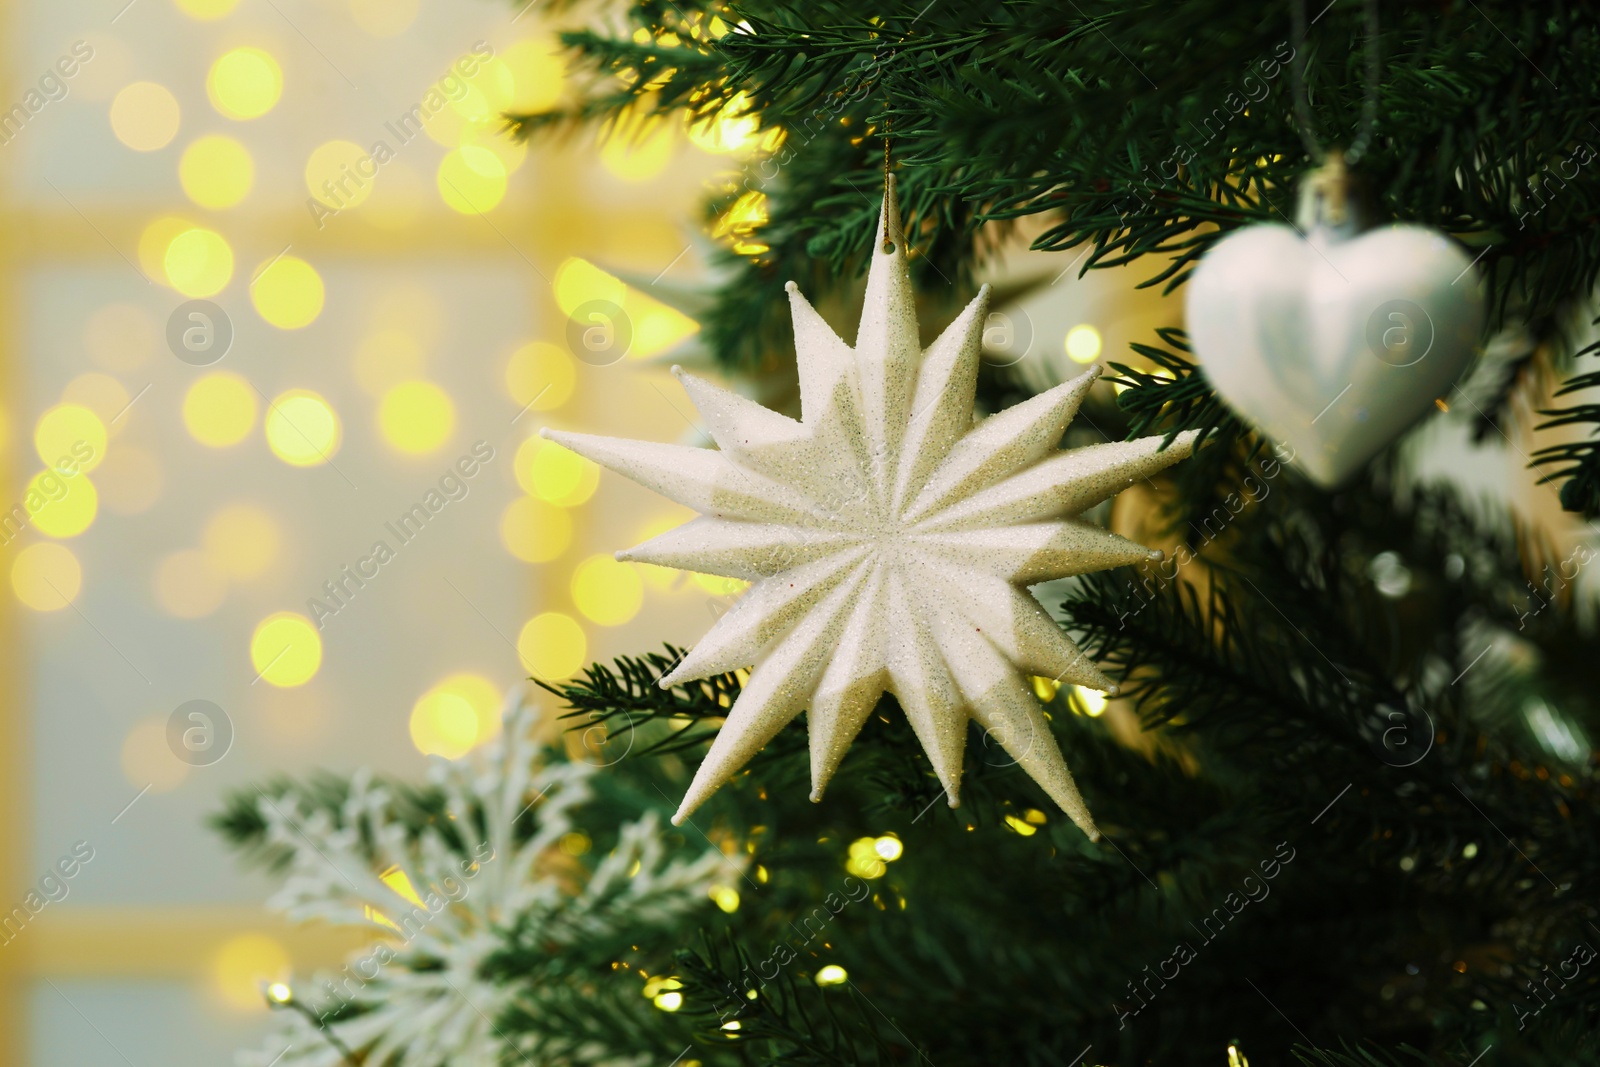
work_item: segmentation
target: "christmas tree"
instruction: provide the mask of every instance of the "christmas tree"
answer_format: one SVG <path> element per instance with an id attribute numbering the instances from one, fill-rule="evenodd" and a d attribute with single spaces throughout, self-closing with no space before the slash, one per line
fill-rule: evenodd
<path id="1" fill-rule="evenodd" d="M 1093 821 L 1086 826 L 1005 735 L 971 725 L 955 808 L 949 763 L 907 700 L 878 694 L 819 802 L 811 801 L 818 696 L 681 812 L 678 803 L 770 647 L 724 663 L 696 646 L 706 677 L 685 677 L 676 646 L 596 666 L 542 695 L 585 744 L 514 747 L 510 770 L 423 786 L 327 781 L 252 790 L 217 820 L 231 840 L 290 871 L 293 903 L 342 895 L 316 856 L 371 868 L 367 888 L 326 913 L 389 920 L 402 943 L 358 990 L 280 989 L 269 995 L 326 1047 L 317 1062 L 1044 1065 L 1591 1064 L 1600 1056 L 1600 869 L 1590 736 L 1600 727 L 1586 520 L 1600 512 L 1590 295 L 1600 257 L 1594 142 L 1600 138 L 1600 22 L 1580 4 L 1246 6 L 1216 3 L 752 3 L 639 3 L 563 38 L 593 80 L 582 98 L 507 122 L 531 141 L 596 123 L 623 137 L 650 119 L 749 123 L 762 147 L 707 200 L 706 226 L 723 241 L 716 288 L 701 298 L 701 341 L 724 372 L 796 417 L 809 336 L 792 326 L 791 280 L 848 340 L 879 258 L 905 260 L 925 345 L 952 329 L 1008 241 L 1053 254 L 1061 273 L 1128 267 L 1177 306 L 1205 253 L 1235 230 L 1296 220 L 1301 179 L 1332 158 L 1362 178 L 1373 214 L 1447 234 L 1485 297 L 1474 368 L 1435 399 L 1442 410 L 1331 489 L 1218 395 L 1183 329 L 1163 329 L 1116 353 L 1050 449 L 1154 437 L 1194 456 L 1071 513 L 1165 554 L 1034 590 L 1096 673 L 1036 677 L 1030 685 Z M 1450 475 L 1452 441 L 1499 446 L 1551 483 L 1567 513 L 1487 499 Z M 1003 412 L 1057 385 L 993 359 L 974 366 L 979 413 Z M 485 903 L 463 873 L 498 863 L 524 880 Z M 401 1040 L 432 1001 L 456 996 L 424 1047 Z M 923 599 L 986 595 L 946 576 Z M 888 633 L 829 639 L 833 659 Z M 992 297 L 1002 308 L 1028 286 L 1000 277 Z M 408 937 L 393 917 L 415 908 L 428 929 Z M 890 177 L 904 225 L 881 224 Z"/>

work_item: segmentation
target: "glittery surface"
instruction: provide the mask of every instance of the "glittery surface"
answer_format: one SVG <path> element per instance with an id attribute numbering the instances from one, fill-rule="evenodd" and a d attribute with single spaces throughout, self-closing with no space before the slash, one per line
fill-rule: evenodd
<path id="1" fill-rule="evenodd" d="M 664 687 L 753 664 L 750 675 L 673 820 L 679 823 L 796 716 L 807 709 L 814 799 L 818 799 L 883 692 L 896 695 L 953 805 L 957 803 L 969 719 L 1031 775 L 1088 835 L 1099 836 L 1027 680 L 1029 674 L 1105 690 L 1113 684 L 1024 589 L 1027 584 L 1144 561 L 1152 552 L 1073 516 L 1190 454 L 1194 437 L 1185 434 L 1164 451 L 1155 437 L 1063 452 L 1057 446 L 1099 368 L 973 426 L 973 402 L 988 296 L 987 286 L 925 352 L 921 350 L 899 216 L 891 182 L 880 221 L 856 346 L 846 345 L 790 283 L 802 402 L 799 422 L 677 370 L 718 448 L 711 450 L 547 431 L 546 436 L 701 513 L 702 517 L 622 554 L 618 558 L 751 580 L 753 586 L 662 681 Z"/>

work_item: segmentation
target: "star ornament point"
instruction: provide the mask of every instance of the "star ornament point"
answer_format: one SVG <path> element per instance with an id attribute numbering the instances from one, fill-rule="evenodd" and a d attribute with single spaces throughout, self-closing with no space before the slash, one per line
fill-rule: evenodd
<path id="1" fill-rule="evenodd" d="M 854 346 L 841 339 L 789 282 L 803 412 L 797 421 L 673 367 L 710 432 L 714 450 L 545 430 L 543 435 L 700 513 L 700 517 L 617 556 L 621 559 L 747 580 L 753 585 L 659 683 L 666 688 L 744 667 L 752 669 L 673 820 L 679 824 L 794 718 L 806 711 L 814 801 L 821 794 L 883 693 L 895 694 L 953 807 L 957 805 L 969 720 L 977 723 L 1093 839 L 1097 831 L 1029 682 L 1030 675 L 1115 693 L 1117 688 L 1026 590 L 1038 582 L 1161 558 L 1150 549 L 1077 518 L 1085 510 L 1191 454 L 1194 433 L 1180 434 L 1166 449 L 1158 436 L 1062 451 L 1058 444 L 1100 368 L 974 424 L 973 411 L 988 296 L 986 286 L 926 350 L 921 347 L 899 216 L 890 184 L 874 242 L 862 320 Z"/>

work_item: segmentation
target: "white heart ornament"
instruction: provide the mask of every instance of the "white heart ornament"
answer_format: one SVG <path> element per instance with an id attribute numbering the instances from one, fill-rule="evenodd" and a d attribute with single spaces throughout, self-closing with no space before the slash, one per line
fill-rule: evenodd
<path id="1" fill-rule="evenodd" d="M 1186 319 L 1190 341 L 1210 382 L 1225 402 L 1267 436 L 1293 449 L 1295 463 L 1324 488 L 1341 484 L 1421 417 L 1458 378 L 1473 358 L 1483 315 L 1483 297 L 1465 252 L 1441 233 L 1416 225 L 1394 224 L 1346 237 L 1336 228 L 1313 226 L 1305 238 L 1288 226 L 1257 224 L 1225 237 L 1208 252 L 1186 287 Z"/>

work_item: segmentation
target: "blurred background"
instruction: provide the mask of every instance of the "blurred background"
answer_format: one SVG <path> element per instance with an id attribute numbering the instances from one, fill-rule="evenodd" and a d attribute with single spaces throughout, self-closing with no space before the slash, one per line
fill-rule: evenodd
<path id="1" fill-rule="evenodd" d="M 263 909 L 272 881 L 242 868 L 202 823 L 224 792 L 283 773 L 371 766 L 420 778 L 429 753 L 454 757 L 495 733 L 505 691 L 529 675 L 563 678 L 591 659 L 697 637 L 725 590 L 692 577 L 613 563 L 609 552 L 683 519 L 669 504 L 619 480 L 599 490 L 598 469 L 537 439 L 544 424 L 674 439 L 690 432 L 652 359 L 695 333 L 692 320 L 625 287 L 603 268 L 672 284 L 703 270 L 692 236 L 699 192 L 755 132 L 734 124 L 643 131 L 600 150 L 591 132 L 561 148 L 516 146 L 498 136 L 500 112 L 548 107 L 568 86 L 542 13 L 488 0 L 73 0 L 2 5 L 7 40 L 0 140 L 6 226 L 1 251 L 5 575 L 0 790 L 0 1065 L 219 1064 L 265 1025 L 261 981 L 340 959 L 349 945 L 314 929 L 289 930 Z M 571 322 L 592 332 L 572 355 Z"/>
<path id="2" fill-rule="evenodd" d="M 265 1029 L 261 983 L 338 961 L 352 945 L 318 928 L 287 928 L 263 910 L 272 880 L 242 869 L 203 824 L 224 793 L 281 774 L 369 767 L 420 778 L 429 755 L 457 757 L 494 735 L 505 693 L 527 676 L 564 679 L 592 660 L 695 641 L 739 590 L 734 582 L 614 562 L 610 553 L 684 521 L 688 513 L 537 438 L 544 425 L 660 440 L 697 440 L 694 415 L 666 365 L 695 359 L 692 290 L 706 281 L 712 247 L 759 256 L 763 195 L 753 191 L 708 225 L 699 207 L 709 182 L 725 185 L 779 137 L 736 114 L 522 146 L 500 136 L 500 113 L 547 108 L 572 88 L 543 10 L 490 0 L 3 0 L 5 78 L 0 106 L 0 323 L 1 538 L 7 584 L 0 628 L 0 1065 L 224 1064 Z M 1040 389 L 1178 319 L 1178 306 L 1114 270 L 1078 281 L 1066 257 L 1018 254 L 996 260 L 997 280 L 1039 284 L 990 318 L 989 357 Z M 1469 447 L 1460 424 L 1436 423 L 1460 474 L 1498 491 L 1529 480 L 1510 449 Z M 607 11 L 583 7 L 564 17 L 592 26 Z"/>

